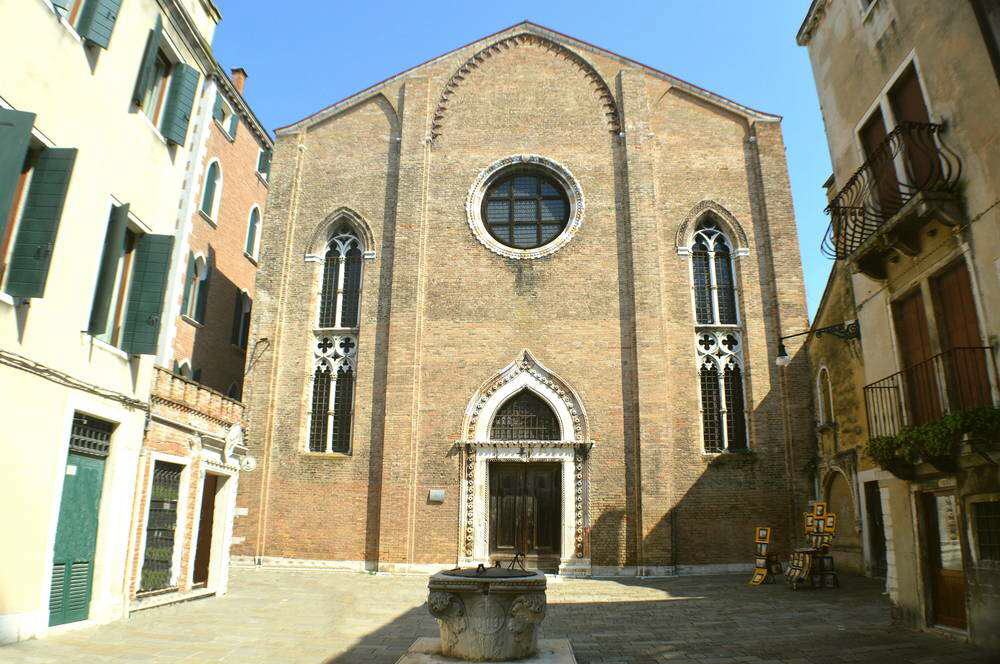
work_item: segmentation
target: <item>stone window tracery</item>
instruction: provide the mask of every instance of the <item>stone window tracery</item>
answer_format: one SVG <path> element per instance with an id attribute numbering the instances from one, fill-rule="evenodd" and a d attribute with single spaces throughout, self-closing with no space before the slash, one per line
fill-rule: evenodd
<path id="1" fill-rule="evenodd" d="M 695 336 L 698 365 L 704 451 L 712 453 L 745 449 L 749 446 L 747 439 L 743 369 L 742 334 L 739 326 L 735 272 L 732 244 L 713 218 L 707 217 L 700 222 L 694 235 L 690 249 L 695 320 Z"/>
<path id="2" fill-rule="evenodd" d="M 315 334 L 308 434 L 308 451 L 321 453 L 349 453 L 351 448 L 351 431 L 355 383 L 363 257 L 363 247 L 359 235 L 345 222 L 331 235 L 323 262 L 320 288 L 317 327 Z"/>

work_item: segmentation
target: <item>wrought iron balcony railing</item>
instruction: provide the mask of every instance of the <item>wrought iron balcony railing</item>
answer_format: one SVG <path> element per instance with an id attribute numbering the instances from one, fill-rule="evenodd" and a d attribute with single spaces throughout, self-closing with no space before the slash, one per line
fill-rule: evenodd
<path id="1" fill-rule="evenodd" d="M 993 379 L 996 375 L 996 368 L 991 347 L 961 347 L 951 349 L 866 386 L 864 389 L 870 437 L 896 435 L 904 426 L 915 426 L 932 422 L 948 413 L 994 404 Z"/>
<path id="2" fill-rule="evenodd" d="M 943 124 L 917 122 L 901 122 L 873 152 L 826 208 L 826 212 L 831 215 L 831 222 L 822 244 L 822 250 L 828 257 L 842 259 L 850 256 L 918 194 L 933 192 L 955 193 L 962 170 L 961 160 L 942 140 Z"/>

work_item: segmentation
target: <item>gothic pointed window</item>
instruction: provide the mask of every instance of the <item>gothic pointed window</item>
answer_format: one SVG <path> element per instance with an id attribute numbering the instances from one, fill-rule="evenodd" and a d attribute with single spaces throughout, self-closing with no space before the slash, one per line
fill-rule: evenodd
<path id="1" fill-rule="evenodd" d="M 345 223 L 333 233 L 326 247 L 320 284 L 320 298 L 315 339 L 308 435 L 308 451 L 322 453 L 350 453 L 354 395 L 357 366 L 356 362 L 364 249 L 358 234 Z"/>
<path id="2" fill-rule="evenodd" d="M 748 448 L 743 375 L 742 332 L 739 328 L 735 266 L 731 242 L 713 218 L 707 216 L 698 225 L 690 248 L 695 322 L 695 332 L 701 401 L 703 443 L 705 452 L 721 452 Z"/>
<path id="3" fill-rule="evenodd" d="M 335 234 L 330 241 L 325 255 L 320 297 L 319 328 L 357 328 L 358 320 L 362 265 L 362 252 L 359 239 L 350 229 L 345 227 Z"/>
<path id="4" fill-rule="evenodd" d="M 318 337 L 314 351 L 315 356 L 313 374 L 308 449 L 312 452 L 326 452 L 349 453 L 350 445 L 356 362 L 356 339 L 353 335 L 335 336 L 325 336 Z"/>
<path id="5" fill-rule="evenodd" d="M 491 425 L 491 440 L 559 440 L 561 431 L 557 417 L 548 403 L 536 394 L 528 390 L 523 390 L 506 401 L 497 412 Z"/>

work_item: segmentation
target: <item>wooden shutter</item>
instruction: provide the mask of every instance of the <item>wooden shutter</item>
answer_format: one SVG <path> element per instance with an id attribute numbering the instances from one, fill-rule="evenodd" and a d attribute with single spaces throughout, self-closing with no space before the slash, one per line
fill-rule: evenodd
<path id="1" fill-rule="evenodd" d="M 209 167 L 206 175 L 201 205 L 200 210 L 211 218 L 215 213 L 215 191 L 217 183 L 219 171 L 218 162 L 213 162 Z"/>
<path id="2" fill-rule="evenodd" d="M 266 176 L 269 176 L 272 154 L 272 149 L 262 149 L 260 153 L 257 168 L 258 172 Z"/>
<path id="3" fill-rule="evenodd" d="M 0 152 L 0 238 L 4 235 L 14 196 L 22 172 L 30 141 L 35 114 L 4 109 L 0 108 L 0 144 L 4 147 Z M 4 257 L 0 256 L 0 262 Z"/>
<path id="4" fill-rule="evenodd" d="M 88 331 L 91 335 L 102 334 L 106 329 L 114 292 L 119 262 L 124 247 L 127 224 L 129 205 L 125 204 L 120 206 L 115 206 L 111 213 L 104 246 Z"/>
<path id="5" fill-rule="evenodd" d="M 135 262 L 129 294 L 121 347 L 130 354 L 155 354 L 161 322 L 163 303 L 168 281 L 174 236 L 166 235 L 142 235 L 137 242 Z"/>
<path id="6" fill-rule="evenodd" d="M 204 323 L 206 315 L 209 284 L 214 268 L 213 261 L 210 254 L 208 261 L 206 259 L 206 270 L 204 278 L 199 281 L 197 288 L 197 298 L 195 304 L 194 319 L 200 323 Z"/>
<path id="7" fill-rule="evenodd" d="M 238 114 L 234 111 L 231 116 L 228 131 L 229 134 L 232 139 L 235 139 L 239 125 L 239 118 Z"/>
<path id="8" fill-rule="evenodd" d="M 183 315 L 188 315 L 188 310 L 193 282 L 196 276 L 196 268 L 195 257 L 193 253 L 189 253 L 189 259 L 187 265 L 187 270 L 183 288 L 182 304 L 181 311 Z"/>
<path id="9" fill-rule="evenodd" d="M 943 358 L 949 390 L 949 406 L 953 411 L 991 404 L 992 400 L 986 359 L 988 350 L 984 349 L 968 269 L 963 259 L 932 281 L 942 349 L 946 352 Z"/>
<path id="10" fill-rule="evenodd" d="M 911 294 L 893 303 L 893 313 L 898 343 L 901 356 L 901 364 L 904 368 L 903 376 L 909 408 L 911 425 L 922 424 L 941 416 L 940 408 L 939 389 L 933 362 L 928 361 L 932 355 L 927 321 L 921 292 L 919 289 Z"/>
<path id="11" fill-rule="evenodd" d="M 900 198 L 899 185 L 891 152 L 885 143 L 887 132 L 881 111 L 877 109 L 861 129 L 860 136 L 867 159 L 871 177 L 875 180 L 875 188 L 881 213 L 887 218 L 893 215 L 900 206 Z"/>
<path id="12" fill-rule="evenodd" d="M 170 81 L 169 90 L 161 124 L 161 133 L 169 142 L 178 145 L 184 145 L 193 105 L 200 78 L 198 71 L 192 67 L 183 63 L 179 63 L 174 66 Z"/>
<path id="13" fill-rule="evenodd" d="M 910 64 L 894 84 L 888 94 L 897 125 L 904 122 L 930 123 L 930 120 L 914 65 Z M 929 186 L 936 171 L 934 161 L 937 157 L 937 153 L 933 146 L 932 138 L 928 139 L 921 133 L 904 132 L 902 139 L 905 152 L 907 171 L 910 186 L 919 189 Z"/>
<path id="14" fill-rule="evenodd" d="M 113 29 L 120 9 L 122 0 L 86 0 L 82 10 L 78 24 L 78 32 L 82 38 L 104 49 L 108 48 Z"/>
<path id="15" fill-rule="evenodd" d="M 8 294 L 18 297 L 39 297 L 43 295 L 55 240 L 77 152 L 77 149 L 44 149 L 40 154 L 33 173 L 24 209 L 15 240 L 6 290 Z"/>
<path id="16" fill-rule="evenodd" d="M 133 101 L 136 105 L 141 107 L 147 91 L 153 83 L 157 59 L 162 39 L 162 17 L 157 16 L 156 22 L 148 38 L 145 51 L 142 59 L 133 96 Z"/>
<path id="17" fill-rule="evenodd" d="M 221 92 L 217 91 L 213 111 L 213 118 L 220 123 L 224 120 L 225 115 L 224 110 L 224 103 Z"/>

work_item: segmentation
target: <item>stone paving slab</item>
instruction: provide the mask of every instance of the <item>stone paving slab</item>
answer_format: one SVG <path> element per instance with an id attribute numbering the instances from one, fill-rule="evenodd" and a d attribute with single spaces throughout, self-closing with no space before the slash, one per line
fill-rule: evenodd
<path id="1" fill-rule="evenodd" d="M 976 664 L 1000 661 L 985 652 L 958 641 L 899 628 L 889 623 L 889 607 L 878 583 L 865 578 L 845 577 L 839 590 L 790 590 L 781 583 L 748 588 L 745 575 L 679 577 L 653 580 L 561 580 L 550 583 L 548 615 L 542 626 L 542 638 L 568 638 L 580 664 L 799 664 L 872 662 L 878 664 Z M 236 568 L 231 572 L 229 595 L 143 611 L 122 622 L 78 630 L 0 648 L 0 662 L 15 664 L 139 663 L 152 664 L 218 662 L 304 664 L 393 664 L 418 637 L 437 637 L 437 625 L 425 606 L 427 578 L 335 572 Z"/>

